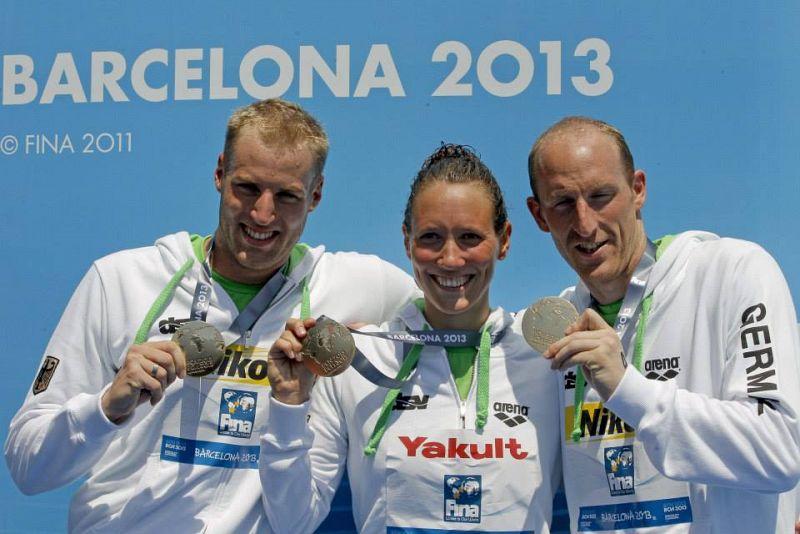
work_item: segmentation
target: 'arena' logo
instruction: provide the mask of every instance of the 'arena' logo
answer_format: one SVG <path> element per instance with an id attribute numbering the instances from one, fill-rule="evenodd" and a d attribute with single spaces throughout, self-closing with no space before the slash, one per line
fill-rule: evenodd
<path id="1" fill-rule="evenodd" d="M 496 402 L 492 405 L 495 412 L 494 416 L 508 426 L 512 428 L 526 422 L 529 408 L 527 406 L 509 403 Z"/>
<path id="2" fill-rule="evenodd" d="M 675 378 L 680 372 L 680 357 L 665 357 L 667 358 L 652 359 L 645 362 L 644 368 L 646 378 L 653 380 L 666 381 Z"/>

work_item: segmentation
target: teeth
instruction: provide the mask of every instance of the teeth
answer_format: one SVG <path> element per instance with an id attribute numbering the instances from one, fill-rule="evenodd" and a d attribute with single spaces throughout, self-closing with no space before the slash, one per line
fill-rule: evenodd
<path id="1" fill-rule="evenodd" d="M 469 279 L 469 276 L 453 277 L 434 276 L 434 278 L 438 284 L 444 287 L 453 288 L 459 287 L 465 285 Z"/>
<path id="2" fill-rule="evenodd" d="M 244 226 L 244 230 L 246 234 L 252 238 L 260 240 L 266 240 L 272 237 L 276 232 L 256 232 L 248 227 Z"/>
<path id="3" fill-rule="evenodd" d="M 595 242 L 597 243 L 581 244 L 577 245 L 577 247 L 586 252 L 591 253 L 595 252 L 598 249 L 605 243 L 603 242 Z"/>

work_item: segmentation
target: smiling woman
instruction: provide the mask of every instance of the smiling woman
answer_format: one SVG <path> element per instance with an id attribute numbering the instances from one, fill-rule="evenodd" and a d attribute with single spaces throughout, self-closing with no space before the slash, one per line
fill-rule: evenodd
<path id="1" fill-rule="evenodd" d="M 404 240 L 407 254 L 412 262 L 416 281 L 425 294 L 425 317 L 434 328 L 479 329 L 489 315 L 489 287 L 494 270 L 494 262 L 506 257 L 510 243 L 511 227 L 500 190 L 490 171 L 471 150 L 462 146 L 444 145 L 426 161 L 413 183 L 403 226 Z"/>
<path id="2" fill-rule="evenodd" d="M 489 291 L 496 261 L 503 259 L 509 251 L 511 229 L 501 192 L 492 173 L 469 147 L 444 144 L 427 159 L 413 181 L 403 224 L 405 248 L 424 298 L 408 304 L 393 321 L 361 329 L 371 336 L 354 336 L 358 350 L 383 372 L 403 383 L 395 389 L 381 389 L 351 368 L 332 378 L 302 379 L 310 373 L 303 364 L 302 341 L 315 320 L 290 320 L 284 333 L 271 349 L 268 371 L 272 388 L 266 432 L 262 435 L 260 466 L 267 515 L 275 532 L 313 532 L 326 516 L 346 464 L 351 486 L 355 524 L 359 532 L 447 531 L 465 522 L 486 531 L 521 531 L 550 532 L 554 486 L 558 478 L 558 439 L 557 382 L 547 363 L 530 349 L 520 334 L 520 324 L 510 313 L 489 306 Z M 418 340 L 403 344 L 395 334 L 408 331 Z"/>

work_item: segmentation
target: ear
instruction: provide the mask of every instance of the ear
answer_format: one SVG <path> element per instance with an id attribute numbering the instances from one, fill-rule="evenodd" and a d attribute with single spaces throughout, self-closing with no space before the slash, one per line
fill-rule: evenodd
<path id="1" fill-rule="evenodd" d="M 542 215 L 541 210 L 541 206 L 538 200 L 534 196 L 529 196 L 526 201 L 528 208 L 530 212 L 537 224 L 540 229 L 545 232 L 549 232 L 549 226 L 546 221 Z"/>
<path id="2" fill-rule="evenodd" d="M 512 230 L 512 226 L 510 221 L 506 221 L 505 225 L 501 233 L 499 243 L 500 241 L 500 245 L 497 257 L 498 260 L 503 260 L 507 256 L 510 246 Z"/>
<path id="3" fill-rule="evenodd" d="M 215 186 L 218 192 L 222 193 L 222 185 L 224 178 L 224 153 L 221 152 L 218 157 L 217 165 L 215 170 L 214 175 Z"/>
<path id="4" fill-rule="evenodd" d="M 308 212 L 313 211 L 319 204 L 322 198 L 322 191 L 324 183 L 324 177 L 321 173 L 318 178 L 314 179 L 314 183 L 312 187 L 311 196 L 311 202 L 309 206 Z"/>
<path id="5" fill-rule="evenodd" d="M 408 229 L 404 223 L 402 226 L 402 231 L 404 239 L 404 245 L 407 257 L 411 260 L 411 238 Z"/>
<path id="6" fill-rule="evenodd" d="M 634 195 L 634 201 L 637 211 L 641 210 L 645 203 L 647 194 L 646 181 L 646 175 L 644 171 L 640 170 L 636 170 L 633 175 L 632 188 Z"/>

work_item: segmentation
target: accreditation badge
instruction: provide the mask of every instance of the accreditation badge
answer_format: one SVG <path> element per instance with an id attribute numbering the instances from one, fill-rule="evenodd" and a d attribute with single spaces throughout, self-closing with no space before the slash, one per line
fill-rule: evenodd
<path id="1" fill-rule="evenodd" d="M 387 532 L 401 532 L 405 529 L 424 529 L 435 532 L 467 530 L 514 532 L 534 532 L 533 522 L 529 512 L 537 482 L 541 478 L 534 450 L 529 450 L 526 442 L 510 433 L 479 434 L 472 430 L 412 431 L 407 429 L 399 432 L 388 431 L 380 446 L 387 448 L 386 461 Z"/>

